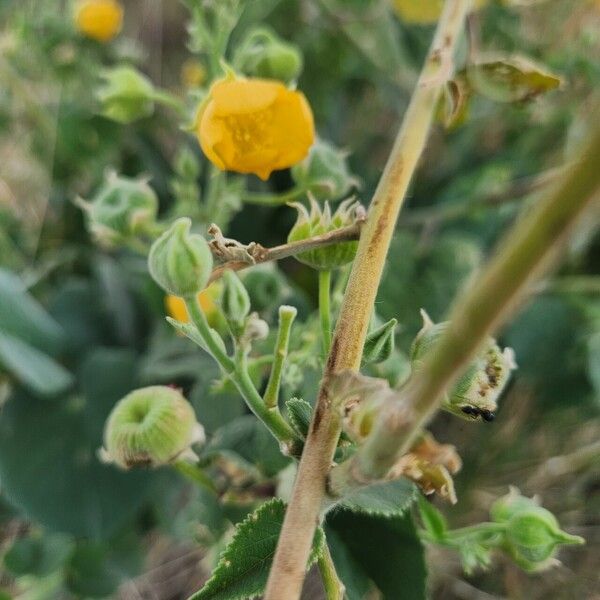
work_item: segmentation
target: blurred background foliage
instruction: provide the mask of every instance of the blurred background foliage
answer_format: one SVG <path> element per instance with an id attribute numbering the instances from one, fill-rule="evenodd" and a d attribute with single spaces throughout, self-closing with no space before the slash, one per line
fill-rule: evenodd
<path id="1" fill-rule="evenodd" d="M 206 577 L 231 526 L 275 490 L 275 476 L 288 465 L 269 436 L 248 414 L 240 399 L 221 382 L 213 362 L 164 324 L 164 298 L 148 277 L 144 258 L 129 250 L 101 250 L 92 242 L 73 198 L 93 196 L 108 168 L 133 178 L 146 173 L 159 197 L 161 213 L 221 220 L 229 237 L 271 245 L 282 243 L 295 219 L 295 210 L 242 204 L 243 190 L 284 192 L 293 185 L 289 171 L 276 172 L 266 184 L 252 177 L 227 176 L 211 198 L 218 210 L 207 211 L 211 172 L 194 139 L 181 131 L 168 108 L 156 108 L 153 116 L 125 126 L 101 116 L 95 93 L 102 68 L 125 61 L 137 66 L 157 84 L 195 104 L 186 23 L 189 14 L 183 3 L 154 0 L 126 0 L 124 33 L 109 46 L 81 38 L 73 29 L 69 3 L 56 0 L 0 0 L 0 552 L 2 559 L 0 597 L 41 598 L 185 598 Z M 549 0 L 542 2 L 489 3 L 471 23 L 482 51 L 526 54 L 563 78 L 561 88 L 534 100 L 503 104 L 476 95 L 471 99 L 465 121 L 449 130 L 436 125 L 398 226 L 376 308 L 379 319 L 399 318 L 396 354 L 377 369 L 395 383 L 406 375 L 406 352 L 420 325 L 419 309 L 424 307 L 435 321 L 441 319 L 464 280 L 475 275 L 501 233 L 536 196 L 537 188 L 572 157 L 600 88 L 600 3 L 588 0 Z M 490 502 L 514 482 L 528 495 L 538 493 L 566 528 L 587 538 L 587 546 L 569 551 L 565 565 L 538 576 L 527 576 L 507 562 L 498 562 L 490 572 L 463 576 L 457 557 L 436 549 L 430 562 L 429 587 L 434 598 L 592 598 L 600 587 L 600 299 L 600 241 L 583 224 L 557 276 L 532 290 L 530 304 L 501 335 L 501 343 L 514 347 L 519 367 L 494 424 L 462 423 L 441 414 L 432 427 L 439 439 L 457 445 L 465 465 L 457 480 L 459 504 L 446 512 L 456 526 L 484 519 Z M 359 199 L 368 204 L 431 37 L 433 26 L 403 23 L 385 0 L 256 0 L 238 4 L 241 16 L 231 35 L 230 52 L 256 22 L 268 25 L 303 51 L 305 68 L 297 83 L 312 105 L 320 136 L 347 150 L 350 169 L 360 180 Z M 156 383 L 178 385 L 191 400 L 210 437 L 201 459 L 215 459 L 229 492 L 218 500 L 169 471 L 123 473 L 97 461 L 104 420 L 115 402 L 134 387 Z M 283 301 L 297 306 L 304 321 L 316 305 L 314 273 L 291 258 L 274 267 L 248 272 L 245 278 L 255 308 L 269 318 Z M 319 372 L 317 327 L 311 320 L 294 342 L 283 393 L 312 400 Z M 179 158 L 184 148 L 198 171 L 189 178 Z M 308 581 L 306 598 L 318 598 L 320 591 Z M 253 369 L 257 382 L 267 375 L 259 363 Z"/>

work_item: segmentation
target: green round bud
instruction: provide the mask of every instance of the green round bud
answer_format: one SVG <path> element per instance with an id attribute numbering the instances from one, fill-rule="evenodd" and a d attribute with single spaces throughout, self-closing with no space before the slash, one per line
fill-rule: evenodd
<path id="1" fill-rule="evenodd" d="M 562 531 L 556 518 L 552 513 L 538 504 L 536 500 L 523 497 L 516 488 L 511 488 L 509 494 L 497 500 L 491 508 L 490 513 L 493 519 L 497 522 L 505 524 L 503 548 L 521 568 L 527 571 L 540 571 L 551 565 L 558 547 L 562 544 L 581 544 L 585 541 L 578 536 L 574 536 Z"/>
<path id="2" fill-rule="evenodd" d="M 350 172 L 348 167 L 345 153 L 326 141 L 318 140 L 311 148 L 307 157 L 292 167 L 291 174 L 296 185 L 308 191 L 320 200 L 335 200 L 348 194 L 352 188 L 357 186 L 358 181 Z"/>
<path id="3" fill-rule="evenodd" d="M 273 263 L 265 263 L 249 270 L 244 276 L 243 281 L 251 300 L 251 305 L 259 312 L 280 306 L 286 294 L 286 285 L 285 278 Z"/>
<path id="4" fill-rule="evenodd" d="M 191 223 L 190 218 L 180 218 L 152 244 L 148 259 L 148 265 L 151 276 L 167 293 L 182 297 L 194 295 L 205 288 L 211 275 L 213 264 L 213 257 L 207 242 L 202 235 L 190 233 Z"/>
<path id="5" fill-rule="evenodd" d="M 105 181 L 94 198 L 89 202 L 79 199 L 78 203 L 86 211 L 88 227 L 95 238 L 102 244 L 108 246 L 118 245 L 129 238 L 142 232 L 155 223 L 158 210 L 158 199 L 155 193 L 145 180 L 122 177 L 113 172 L 108 174 Z"/>
<path id="6" fill-rule="evenodd" d="M 445 410 L 467 420 L 477 420 L 492 421 L 495 417 L 498 399 L 509 380 L 511 371 L 516 368 L 513 351 L 509 348 L 501 349 L 493 338 L 488 338 L 478 356 L 473 360 L 445 398 L 442 405 Z M 448 322 L 434 324 L 425 311 L 421 311 L 423 319 L 423 326 L 412 343 L 410 356 L 413 371 L 421 369 L 427 357 L 448 327 Z"/>
<path id="7" fill-rule="evenodd" d="M 227 270 L 223 275 L 223 289 L 220 300 L 224 315 L 227 319 L 236 335 L 240 333 L 243 329 L 245 320 L 251 308 L 249 295 L 244 285 L 236 274 L 232 270 Z"/>
<path id="8" fill-rule="evenodd" d="M 310 215 L 304 206 L 298 203 L 291 204 L 299 211 L 298 219 L 288 235 L 288 242 L 295 242 L 308 239 L 318 235 L 322 235 L 353 224 L 363 218 L 364 210 L 360 204 L 351 198 L 341 203 L 336 212 L 332 215 L 327 201 L 322 212 L 314 199 L 310 196 L 311 210 Z M 300 253 L 295 256 L 297 260 L 317 270 L 329 270 L 341 267 L 354 259 L 358 245 L 357 240 L 356 241 L 342 242 Z"/>
<path id="9" fill-rule="evenodd" d="M 118 402 L 110 414 L 105 427 L 102 459 L 124 468 L 139 466 L 157 467 L 181 459 L 194 457 L 191 445 L 204 440 L 203 430 L 197 421 L 192 406 L 178 390 L 164 386 L 151 386 L 133 391 Z"/>
<path id="10" fill-rule="evenodd" d="M 96 97 L 102 105 L 102 112 L 104 116 L 115 121 L 126 124 L 151 115 L 154 109 L 155 88 L 149 79 L 134 68 L 129 66 L 119 66 L 114 68 L 105 70 L 102 74 L 104 84 L 96 91 Z"/>
<path id="11" fill-rule="evenodd" d="M 303 63 L 302 55 L 298 47 L 283 40 L 270 30 L 262 27 L 252 30 L 241 44 L 234 60 L 235 66 L 248 76 L 272 79 L 278 79 L 288 83 L 297 79 L 302 71 Z"/>

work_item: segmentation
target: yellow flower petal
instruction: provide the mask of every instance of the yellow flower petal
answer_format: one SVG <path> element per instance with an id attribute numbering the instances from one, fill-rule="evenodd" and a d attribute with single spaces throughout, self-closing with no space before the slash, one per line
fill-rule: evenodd
<path id="1" fill-rule="evenodd" d="M 81 0 L 76 4 L 75 13 L 75 24 L 78 30 L 86 36 L 101 42 L 107 42 L 116 36 L 122 28 L 123 10 L 120 4 L 114 0 Z"/>
<path id="2" fill-rule="evenodd" d="M 208 101 L 199 114 L 197 133 L 202 148 L 208 159 L 219 168 L 244 173 L 253 173 L 266 180 L 273 170 L 287 168 L 300 161 L 306 156 L 315 136 L 312 112 L 306 98 L 299 92 L 287 89 L 281 82 L 261 79 L 229 79 L 216 82 L 211 88 Z"/>
<path id="3" fill-rule="evenodd" d="M 197 298 L 201 308 L 205 314 L 212 327 L 218 315 L 218 309 L 216 301 L 221 292 L 221 286 L 219 282 L 214 282 L 198 294 Z M 171 295 L 165 296 L 165 305 L 167 313 L 174 319 L 181 322 L 186 323 L 190 321 L 188 313 L 183 299 L 177 296 Z"/>

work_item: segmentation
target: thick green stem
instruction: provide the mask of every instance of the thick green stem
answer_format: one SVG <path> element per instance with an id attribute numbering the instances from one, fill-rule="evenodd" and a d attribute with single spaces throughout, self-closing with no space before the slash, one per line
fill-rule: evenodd
<path id="1" fill-rule="evenodd" d="M 277 407 L 280 386 L 283 369 L 287 355 L 291 328 L 294 320 L 297 314 L 297 308 L 289 306 L 281 306 L 279 310 L 279 329 L 274 351 L 274 357 L 270 375 L 266 390 L 264 394 L 264 403 L 270 409 Z"/>
<path id="2" fill-rule="evenodd" d="M 261 420 L 278 441 L 291 451 L 292 446 L 296 439 L 295 433 L 279 412 L 268 409 L 253 383 L 248 373 L 246 354 L 241 351 L 236 354 L 236 361 L 228 356 L 220 340 L 209 326 L 196 297 L 185 298 L 186 307 L 191 319 L 196 327 L 209 352 L 220 366 L 224 373 L 229 376 L 253 413 Z"/>
<path id="3" fill-rule="evenodd" d="M 330 350 L 332 333 L 331 324 L 331 310 L 330 306 L 331 286 L 331 270 L 319 270 L 318 275 L 319 301 L 319 310 L 322 338 L 323 355 L 327 356 Z"/>
<path id="4" fill-rule="evenodd" d="M 326 600 L 343 600 L 345 591 L 345 587 L 339 578 L 334 565 L 329 548 L 325 543 L 323 551 L 319 557 L 318 562 L 319 569 L 323 582 Z"/>
<path id="5" fill-rule="evenodd" d="M 393 148 L 372 201 L 368 217 L 361 234 L 356 257 L 338 319 L 329 355 L 290 502 L 285 518 L 265 592 L 265 600 L 295 600 L 299 597 L 315 528 L 326 492 L 326 482 L 341 429 L 339 415 L 335 409 L 329 388 L 331 375 L 349 369 L 357 370 L 360 366 L 365 338 L 390 243 L 403 200 L 425 145 L 441 91 L 452 71 L 452 58 L 471 0 L 447 0 L 426 61 Z"/>
<path id="6" fill-rule="evenodd" d="M 284 192 L 278 193 L 267 193 L 246 191 L 242 197 L 242 201 L 250 204 L 270 206 L 276 206 L 283 205 L 301 196 L 306 193 L 306 189 L 302 187 L 296 186 Z"/>
<path id="7" fill-rule="evenodd" d="M 195 484 L 208 490 L 214 493 L 217 491 L 212 481 L 202 469 L 196 465 L 181 460 L 174 463 L 174 468 L 187 479 Z"/>
<path id="8" fill-rule="evenodd" d="M 568 170 L 559 181 L 509 232 L 501 243 L 499 250 L 484 271 L 456 301 L 450 315 L 448 327 L 428 360 L 404 388 L 404 401 L 386 408 L 385 414 L 379 416 L 372 433 L 361 448 L 350 460 L 335 468 L 331 474 L 330 488 L 337 494 L 344 494 L 351 489 L 384 477 L 400 456 L 407 452 L 416 436 L 439 408 L 445 392 L 463 372 L 465 367 L 474 357 L 485 339 L 503 325 L 532 288 L 531 283 L 547 271 L 584 213 L 589 210 L 591 219 L 596 221 L 600 194 L 600 171 L 597 164 L 600 153 L 600 126 L 597 127 L 579 161 Z"/>

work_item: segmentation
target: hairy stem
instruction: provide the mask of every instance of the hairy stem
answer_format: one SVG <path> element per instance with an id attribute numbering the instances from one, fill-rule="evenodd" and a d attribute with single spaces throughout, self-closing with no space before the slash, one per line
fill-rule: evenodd
<path id="1" fill-rule="evenodd" d="M 264 403 L 270 409 L 277 407 L 278 403 L 279 392 L 284 363 L 287 357 L 291 328 L 294 320 L 297 314 L 296 308 L 289 306 L 281 306 L 279 309 L 279 329 L 274 351 L 274 356 L 269 379 L 264 395 Z"/>
<path id="2" fill-rule="evenodd" d="M 369 215 L 362 231 L 356 256 L 336 327 L 329 356 L 291 498 L 282 529 L 266 589 L 265 600 L 296 600 L 300 594 L 306 565 L 315 528 L 326 491 L 326 480 L 340 432 L 339 415 L 333 410 L 328 381 L 332 374 L 348 369 L 357 370 L 360 365 L 365 338 L 384 264 L 399 212 L 408 187 L 424 147 L 442 88 L 451 72 L 453 53 L 471 0 L 447 0 L 434 39 L 416 88 L 371 204 Z"/>
<path id="3" fill-rule="evenodd" d="M 267 193 L 246 191 L 242 197 L 242 202 L 252 204 L 270 206 L 278 206 L 283 205 L 307 193 L 305 187 L 296 186 L 286 191 L 278 193 Z"/>
<path id="4" fill-rule="evenodd" d="M 296 437 L 292 429 L 282 416 L 278 410 L 271 410 L 266 406 L 248 374 L 247 363 L 247 356 L 242 352 L 237 353 L 235 361 L 229 356 L 209 326 L 196 297 L 185 298 L 186 307 L 190 317 L 197 329 L 209 352 L 220 366 L 224 373 L 228 374 L 250 409 L 265 425 L 277 440 L 292 452 Z"/>
<path id="5" fill-rule="evenodd" d="M 294 242 L 284 244 L 270 248 L 266 248 L 257 245 L 251 261 L 234 260 L 228 261 L 213 270 L 211 275 L 210 282 L 214 281 L 222 276 L 226 270 L 240 271 L 249 267 L 266 262 L 283 259 L 313 249 L 327 246 L 345 241 L 353 241 L 359 239 L 363 221 L 359 222 L 330 232 Z"/>
<path id="6" fill-rule="evenodd" d="M 319 308 L 320 322 L 321 326 L 323 355 L 327 356 L 330 350 L 332 333 L 331 326 L 331 310 L 330 306 L 331 284 L 331 270 L 318 271 Z"/>
<path id="7" fill-rule="evenodd" d="M 407 452 L 418 433 L 438 409 L 446 389 L 453 384 L 476 354 L 484 340 L 504 324 L 531 289 L 532 280 L 544 274 L 565 244 L 574 227 L 587 210 L 595 209 L 592 219 L 597 219 L 600 194 L 600 171 L 597 165 L 597 158 L 600 154 L 600 127 L 598 127 L 584 151 L 580 161 L 571 167 L 560 180 L 505 236 L 496 255 L 484 271 L 456 301 L 450 315 L 448 328 L 429 358 L 404 389 L 404 401 L 392 406 L 378 418 L 372 434 L 354 457 L 332 470 L 330 486 L 336 494 L 344 494 L 350 489 L 384 477 L 400 456 Z"/>
<path id="8" fill-rule="evenodd" d="M 328 546 L 325 543 L 323 551 L 319 557 L 318 561 L 318 565 L 321 576 L 323 582 L 326 600 L 343 600 L 345 591 L 345 587 L 339 578 Z"/>

